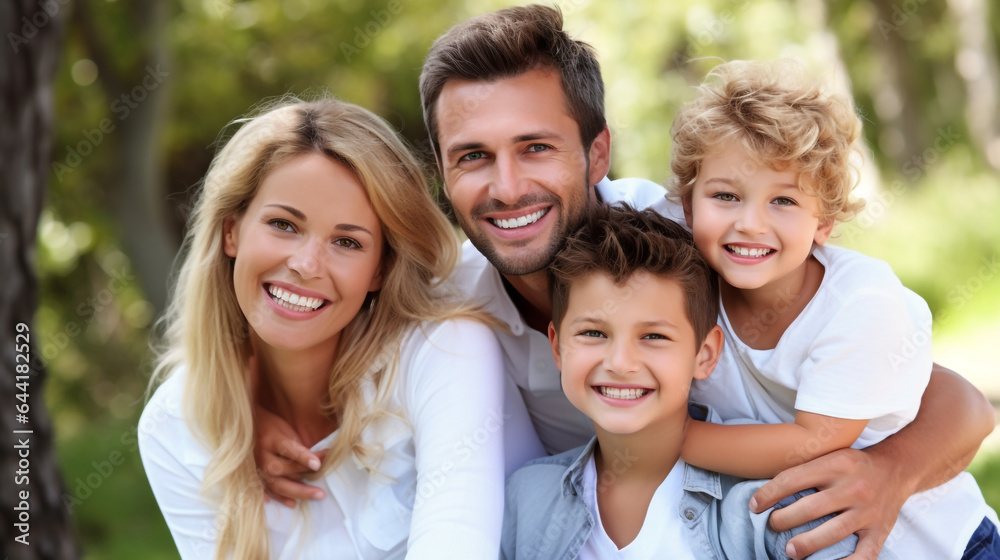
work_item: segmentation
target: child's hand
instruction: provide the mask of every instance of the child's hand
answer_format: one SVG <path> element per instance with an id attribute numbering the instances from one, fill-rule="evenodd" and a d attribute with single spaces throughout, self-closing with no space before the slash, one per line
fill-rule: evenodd
<path id="1" fill-rule="evenodd" d="M 301 482 L 303 476 L 316 471 L 320 468 L 325 451 L 314 453 L 304 446 L 292 427 L 280 417 L 260 406 L 257 397 L 257 389 L 260 383 L 257 358 L 252 355 L 248 363 L 251 391 L 254 401 L 254 457 L 258 474 L 263 481 L 267 499 L 275 499 L 284 505 L 291 508 L 295 507 L 296 500 L 305 499 L 319 500 L 325 496 L 321 489 Z"/>

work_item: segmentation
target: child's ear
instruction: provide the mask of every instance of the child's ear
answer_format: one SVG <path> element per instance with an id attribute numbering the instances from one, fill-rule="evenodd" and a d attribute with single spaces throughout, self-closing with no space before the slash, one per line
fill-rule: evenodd
<path id="1" fill-rule="evenodd" d="M 554 358 L 555 364 L 558 370 L 562 372 L 561 361 L 561 357 L 559 347 L 558 334 L 554 326 L 554 323 L 550 321 L 548 328 L 548 335 Z"/>
<path id="2" fill-rule="evenodd" d="M 834 226 L 834 221 L 831 219 L 825 223 L 821 223 L 818 227 L 815 235 L 814 240 L 817 245 L 823 245 L 828 239 L 832 233 L 832 230 Z"/>
<path id="3" fill-rule="evenodd" d="M 693 228 L 693 220 L 692 201 L 692 197 L 690 193 L 682 197 L 681 201 L 685 219 L 687 225 L 689 229 Z"/>
<path id="4" fill-rule="evenodd" d="M 714 369 L 719 359 L 724 343 L 724 336 L 720 327 L 716 324 L 709 332 L 701 346 L 696 357 L 696 361 L 694 378 L 703 380 L 708 378 Z"/>

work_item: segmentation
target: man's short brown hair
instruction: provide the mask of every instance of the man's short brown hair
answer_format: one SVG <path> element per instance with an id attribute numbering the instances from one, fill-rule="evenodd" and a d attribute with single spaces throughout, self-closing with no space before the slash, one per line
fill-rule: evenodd
<path id="1" fill-rule="evenodd" d="M 568 238 L 565 246 L 557 255 L 549 270 L 550 292 L 552 304 L 552 321 L 558 331 L 566 313 L 572 284 L 582 278 L 594 273 L 607 274 L 616 285 L 624 285 L 636 272 L 646 272 L 678 282 L 684 293 L 687 317 L 695 332 L 697 343 L 701 343 L 716 324 L 719 311 L 717 276 L 695 246 L 691 235 L 682 226 L 650 209 L 639 211 L 626 204 L 616 205 L 596 204 L 580 229 Z"/>
<path id="2" fill-rule="evenodd" d="M 606 125 L 604 109 L 604 86 L 598 62 L 591 46 L 573 39 L 562 29 L 563 19 L 559 9 L 538 5 L 529 5 L 503 9 L 475 17 L 455 26 L 435 41 L 426 58 L 420 78 L 420 89 L 424 120 L 436 159 L 440 163 L 436 104 L 446 82 L 453 78 L 487 82 L 517 76 L 534 69 L 547 68 L 558 72 L 570 114 L 578 124 L 582 144 L 586 150 Z"/>

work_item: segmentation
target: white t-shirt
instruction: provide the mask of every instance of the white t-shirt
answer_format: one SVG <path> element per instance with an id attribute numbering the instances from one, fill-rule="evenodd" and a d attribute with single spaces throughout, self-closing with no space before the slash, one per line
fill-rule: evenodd
<path id="1" fill-rule="evenodd" d="M 522 410 L 520 422 L 512 422 L 512 411 L 504 411 L 504 377 L 499 347 L 490 327 L 471 321 L 452 321 L 415 327 L 404 339 L 400 352 L 397 381 L 391 402 L 404 418 L 391 417 L 370 426 L 363 435 L 366 441 L 380 442 L 386 451 L 378 470 L 388 476 L 372 476 L 355 460 L 346 460 L 338 469 L 312 482 L 326 493 L 326 499 L 305 504 L 306 516 L 272 501 L 264 505 L 272 558 L 417 559 L 495 559 L 498 554 L 503 509 L 504 437 L 513 425 L 527 427 L 529 433 L 507 434 L 506 438 L 535 437 Z M 203 473 L 211 454 L 193 434 L 182 410 L 185 374 L 182 370 L 162 384 L 148 403 L 138 426 L 141 458 L 155 496 L 183 559 L 213 558 L 217 524 L 222 516 L 214 503 L 202 496 Z M 312 448 L 326 448 L 337 435 L 336 431 Z M 364 388 L 367 395 L 375 394 L 370 380 Z"/>
<path id="2" fill-rule="evenodd" d="M 487 312 L 508 325 L 510 333 L 496 331 L 502 347 L 505 370 L 513 383 L 508 400 L 523 400 L 540 439 L 549 454 L 559 453 L 586 444 L 594 435 L 592 422 L 572 405 L 562 392 L 559 371 L 555 364 L 547 334 L 536 331 L 526 324 L 505 290 L 501 276 L 497 269 L 467 240 L 463 245 L 462 261 L 450 278 L 460 293 L 470 301 L 483 304 Z M 665 200 L 665 189 L 656 183 L 641 179 L 622 179 L 614 181 L 604 179 L 595 186 L 603 201 L 610 203 L 626 202 L 639 209 L 651 207 L 663 214 L 683 223 L 683 214 L 679 207 Z M 524 448 L 521 453 L 525 460 L 543 455 L 542 451 Z"/>
<path id="3" fill-rule="evenodd" d="M 681 520 L 678 510 L 683 494 L 684 461 L 679 459 L 654 493 L 649 505 L 640 531 L 633 541 L 620 550 L 605 531 L 597 503 L 598 484 L 595 459 L 592 453 L 583 472 L 583 498 L 594 519 L 594 525 L 589 537 L 580 550 L 577 560 L 659 560 L 665 558 L 676 560 L 696 560 L 686 540 L 686 529 Z"/>
<path id="4" fill-rule="evenodd" d="M 724 308 L 718 321 L 725 334 L 725 343 L 719 363 L 710 378 L 693 382 L 690 399 L 713 407 L 725 421 L 745 418 L 764 423 L 792 423 L 798 410 L 839 418 L 871 420 L 853 447 L 865 448 L 898 431 L 915 417 L 932 368 L 931 315 L 924 300 L 902 285 L 885 262 L 842 248 L 824 245 L 812 252 L 825 269 L 822 283 L 812 299 L 784 333 L 774 349 L 754 350 L 737 337 Z M 905 559 L 935 559 L 960 558 L 970 537 L 985 515 L 995 519 L 970 474 L 962 472 L 948 484 L 909 498 L 885 547 Z M 765 313 L 743 329 L 750 336 L 769 322 Z"/>

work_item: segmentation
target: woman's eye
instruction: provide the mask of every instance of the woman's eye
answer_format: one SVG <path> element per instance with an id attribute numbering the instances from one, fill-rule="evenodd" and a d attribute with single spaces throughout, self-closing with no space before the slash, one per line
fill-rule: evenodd
<path id="1" fill-rule="evenodd" d="M 357 241 L 350 238 L 340 238 L 334 241 L 334 243 L 339 246 L 345 248 L 361 248 L 361 245 Z"/>
<path id="2" fill-rule="evenodd" d="M 738 200 L 734 194 L 730 193 L 717 193 L 712 197 L 722 201 L 729 202 Z"/>
<path id="3" fill-rule="evenodd" d="M 285 220 L 278 219 L 274 219 L 268 223 L 273 227 L 284 232 L 294 232 L 294 226 L 289 222 Z"/>
<path id="4" fill-rule="evenodd" d="M 790 206 L 796 204 L 794 200 L 790 198 L 786 197 L 779 197 L 773 200 L 776 205 L 783 206 Z"/>

